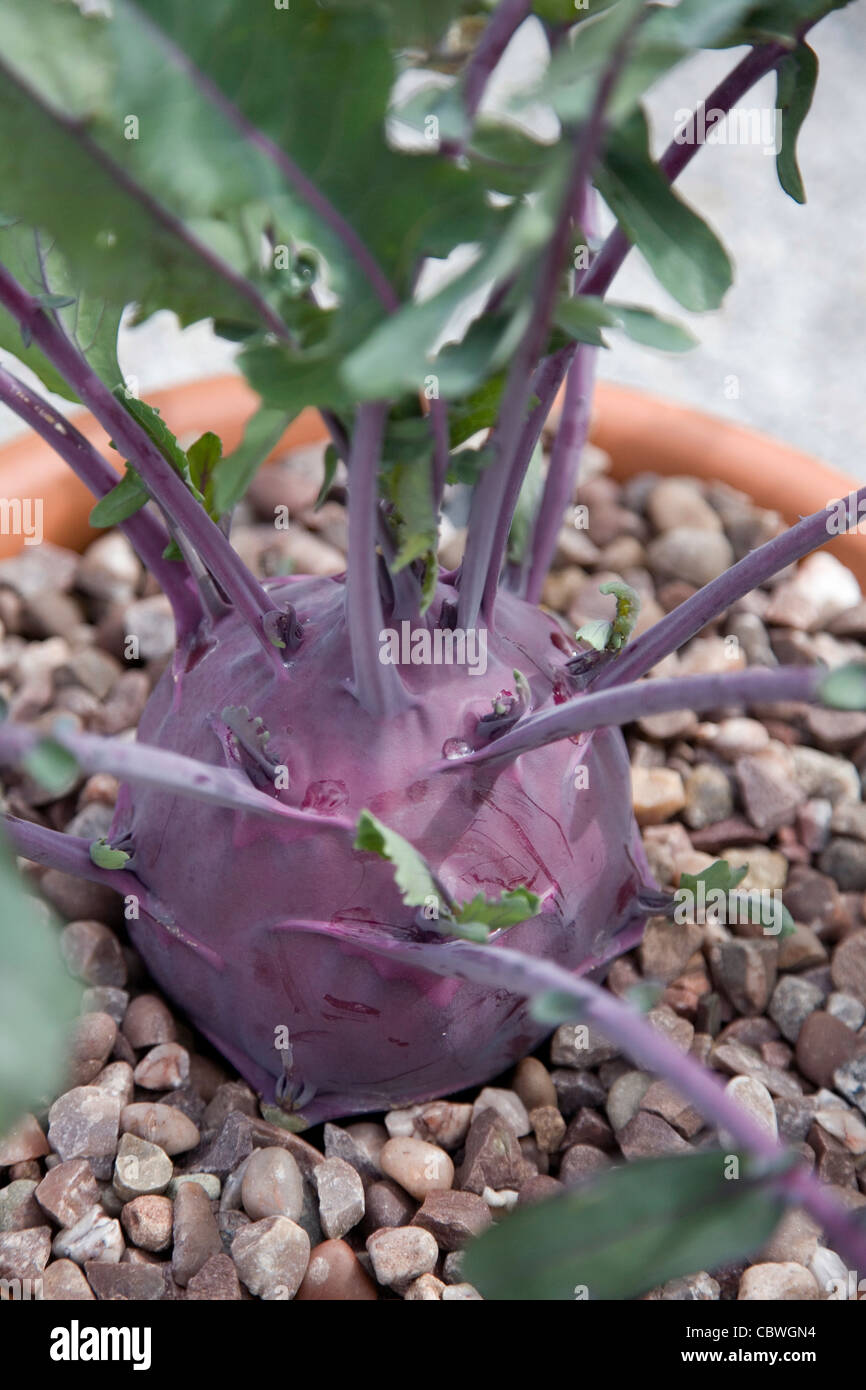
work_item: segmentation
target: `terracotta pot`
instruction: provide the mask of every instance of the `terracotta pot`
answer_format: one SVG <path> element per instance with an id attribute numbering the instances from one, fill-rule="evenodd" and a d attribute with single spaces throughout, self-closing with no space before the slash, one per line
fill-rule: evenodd
<path id="1" fill-rule="evenodd" d="M 692 475 L 720 480 L 749 494 L 761 506 L 778 510 L 789 524 L 826 506 L 830 500 L 847 496 L 857 485 L 852 478 L 785 444 L 751 430 L 629 388 L 603 382 L 597 386 L 591 439 L 612 456 L 614 476 L 623 479 L 639 472 Z M 87 519 L 94 500 L 45 441 L 29 433 L 0 447 L 0 499 L 43 497 L 44 539 L 73 548 L 82 548 L 93 534 Z M 149 394 L 148 398 L 183 443 L 207 429 L 218 433 L 228 453 L 240 442 L 246 420 L 257 406 L 257 396 L 239 376 L 219 376 Z M 322 439 L 323 427 L 316 411 L 306 410 L 294 421 L 271 456 Z M 866 549 L 857 533 L 836 538 L 829 546 L 851 569 L 866 589 Z M 74 423 L 116 468 L 120 463 L 101 427 L 84 411 L 72 416 Z M 16 553 L 23 545 L 22 537 L 0 534 L 0 557 Z"/>

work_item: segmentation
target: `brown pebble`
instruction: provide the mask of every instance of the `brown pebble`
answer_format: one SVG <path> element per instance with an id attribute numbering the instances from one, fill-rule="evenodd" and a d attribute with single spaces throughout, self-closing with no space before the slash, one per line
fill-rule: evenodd
<path id="1" fill-rule="evenodd" d="M 95 1301 L 95 1296 L 79 1266 L 69 1259 L 58 1259 L 47 1265 L 42 1276 L 42 1285 L 41 1296 L 44 1301 Z"/>
<path id="2" fill-rule="evenodd" d="M 69 1037 L 68 1077 L 73 1086 L 87 1086 L 100 1072 L 112 1050 L 117 1034 L 117 1026 L 115 1020 L 105 1013 L 87 1013 L 74 1021 Z"/>
<path id="3" fill-rule="evenodd" d="M 42 1129 L 34 1115 L 25 1113 L 0 1139 L 0 1167 L 9 1166 L 46 1155 L 50 1152 L 50 1146 Z"/>
<path id="4" fill-rule="evenodd" d="M 170 1156 L 195 1148 L 200 1140 L 199 1130 L 180 1109 L 155 1102 L 143 1102 L 126 1105 L 119 1116 L 122 1130 L 157 1144 Z"/>
<path id="5" fill-rule="evenodd" d="M 72 921 L 64 928 L 60 939 L 61 951 L 70 973 L 88 985 L 123 987 L 127 979 L 126 963 L 117 937 L 104 923 L 93 920 Z"/>
<path id="6" fill-rule="evenodd" d="M 153 1194 L 138 1197 L 123 1206 L 120 1219 L 124 1229 L 132 1242 L 138 1247 L 147 1251 L 154 1252 L 164 1249 L 171 1243 L 173 1214 L 171 1201 L 165 1196 Z"/>
<path id="7" fill-rule="evenodd" d="M 417 1203 L 400 1187 L 389 1179 L 385 1179 L 372 1184 L 366 1191 L 366 1208 L 364 1228 L 368 1233 L 381 1228 L 404 1226 L 410 1223 L 417 1208 Z"/>
<path id="8" fill-rule="evenodd" d="M 823 1011 L 815 1011 L 804 1020 L 796 1041 L 796 1058 L 799 1069 L 814 1085 L 832 1087 L 833 1075 L 837 1069 L 863 1049 L 863 1041 L 839 1019 Z"/>
<path id="9" fill-rule="evenodd" d="M 574 1144 L 564 1152 L 560 1165 L 560 1182 L 567 1188 L 575 1187 L 609 1167 L 611 1162 L 609 1156 L 600 1150 L 588 1145 Z"/>
<path id="10" fill-rule="evenodd" d="M 548 1175 L 539 1174 L 526 1180 L 522 1186 L 518 1198 L 518 1206 L 530 1205 L 562 1193 L 566 1190 L 562 1182 Z"/>
<path id="11" fill-rule="evenodd" d="M 42 1209 L 62 1227 L 71 1227 L 89 1210 L 100 1201 L 100 1193 L 90 1165 L 83 1157 L 56 1164 L 44 1177 L 35 1191 L 35 1197 Z"/>
<path id="12" fill-rule="evenodd" d="M 673 1127 L 659 1116 L 641 1109 L 618 1134 L 619 1143 L 623 1153 L 628 1160 L 655 1157 L 689 1152 L 690 1146 Z"/>
<path id="13" fill-rule="evenodd" d="M 124 1020 L 122 1031 L 129 1044 L 136 1049 L 148 1047 L 163 1043 L 174 1042 L 176 1037 L 176 1027 L 172 1014 L 167 1006 L 158 996 L 151 994 L 141 994 L 131 1001 Z"/>
<path id="14" fill-rule="evenodd" d="M 139 1062 L 134 1071 L 134 1079 L 136 1084 L 146 1089 L 164 1091 L 182 1087 L 189 1077 L 189 1055 L 186 1049 L 176 1043 L 164 1043 L 152 1047 Z"/>
<path id="15" fill-rule="evenodd" d="M 554 1153 L 559 1149 L 566 1131 L 566 1124 L 556 1105 L 542 1105 L 534 1108 L 530 1113 L 529 1117 L 539 1149 L 544 1153 Z"/>
<path id="16" fill-rule="evenodd" d="M 469 1240 L 483 1233 L 491 1224 L 492 1219 L 489 1208 L 481 1196 L 471 1192 L 462 1191 L 430 1192 L 410 1224 L 427 1229 L 434 1237 L 441 1250 L 448 1252 L 462 1248 Z"/>
<path id="17" fill-rule="evenodd" d="M 193 1301 L 239 1301 L 242 1297 L 241 1287 L 233 1261 L 227 1253 L 221 1251 L 211 1256 L 197 1272 L 191 1276 L 186 1287 L 186 1299 Z"/>
<path id="18" fill-rule="evenodd" d="M 557 1106 L 557 1092 L 549 1072 L 540 1060 L 534 1057 L 528 1057 L 521 1060 L 516 1067 L 513 1083 L 513 1089 L 523 1103 L 528 1113 L 541 1106 Z"/>
<path id="19" fill-rule="evenodd" d="M 86 1261 L 85 1266 L 88 1282 L 99 1301 L 155 1301 L 163 1298 L 165 1287 L 162 1266 L 148 1263 L 107 1263 L 95 1261 Z"/>
<path id="20" fill-rule="evenodd" d="M 199 1271 L 211 1256 L 222 1252 L 222 1244 L 211 1201 L 199 1183 L 184 1183 L 177 1191 L 174 1201 L 172 1271 L 175 1282 L 184 1288 L 191 1277 Z"/>
<path id="21" fill-rule="evenodd" d="M 376 1287 L 363 1268 L 351 1247 L 344 1240 L 326 1240 L 312 1249 L 307 1270 L 296 1295 L 296 1301 L 373 1301 L 379 1299 Z"/>

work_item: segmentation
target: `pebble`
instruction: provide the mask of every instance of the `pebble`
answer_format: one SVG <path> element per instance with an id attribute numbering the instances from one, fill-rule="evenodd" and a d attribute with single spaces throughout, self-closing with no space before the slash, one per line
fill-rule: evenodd
<path id="1" fill-rule="evenodd" d="M 465 1282 L 445 1285 L 442 1294 L 442 1301 L 483 1301 L 482 1296 L 474 1286 Z"/>
<path id="2" fill-rule="evenodd" d="M 863 802 L 846 800 L 839 803 L 833 812 L 831 819 L 831 829 L 834 834 L 853 837 L 862 840 L 866 839 L 866 806 Z"/>
<path id="3" fill-rule="evenodd" d="M 566 1122 L 555 1105 L 547 1105 L 534 1108 L 530 1113 L 529 1118 L 538 1148 L 545 1154 L 556 1153 L 560 1146 L 566 1131 Z"/>
<path id="4" fill-rule="evenodd" d="M 857 1106 L 864 1115 L 866 1115 L 866 1055 L 861 1054 L 843 1063 L 835 1072 L 833 1078 L 833 1084 L 838 1092 Z"/>
<path id="5" fill-rule="evenodd" d="M 395 1227 L 409 1224 L 416 1210 L 416 1204 L 403 1189 L 389 1179 L 385 1179 L 372 1184 L 367 1190 L 365 1195 L 366 1215 L 365 1226 L 368 1231 L 375 1230 L 381 1227 Z"/>
<path id="6" fill-rule="evenodd" d="M 296 1296 L 296 1301 L 373 1301 L 379 1299 L 376 1287 L 360 1263 L 355 1253 L 345 1241 L 338 1239 L 329 1239 L 319 1244 L 311 1250 L 308 1267 Z"/>
<path id="7" fill-rule="evenodd" d="M 0 1232 L 0 1279 L 37 1279 L 41 1277 L 51 1251 L 51 1235 L 47 1227 L 41 1226 L 18 1231 Z"/>
<path id="8" fill-rule="evenodd" d="M 686 1139 L 692 1139 L 704 1126 L 703 1116 L 668 1082 L 663 1080 L 655 1080 L 647 1089 L 642 1098 L 639 1108 L 661 1117 Z"/>
<path id="9" fill-rule="evenodd" d="M 731 1079 L 725 1087 L 725 1093 L 745 1109 L 754 1121 L 774 1139 L 779 1138 L 778 1123 L 774 1102 L 768 1088 L 753 1077 L 738 1076 Z M 726 1149 L 736 1149 L 738 1145 L 736 1137 L 724 1130 L 720 1130 L 719 1137 L 722 1147 Z"/>
<path id="10" fill-rule="evenodd" d="M 99 1012 L 108 1014 L 119 1028 L 127 1009 L 130 997 L 128 991 L 112 986 L 94 986 L 84 990 L 82 994 L 81 1007 L 81 1013 Z"/>
<path id="11" fill-rule="evenodd" d="M 823 965 L 828 961 L 828 952 L 812 929 L 796 922 L 793 931 L 787 935 L 778 939 L 778 966 L 781 971 L 803 971 Z"/>
<path id="12" fill-rule="evenodd" d="M 866 1020 L 866 1005 L 861 1000 L 846 992 L 833 991 L 829 996 L 826 1002 L 826 1011 L 838 1018 L 854 1031 L 858 1031 Z"/>
<path id="13" fill-rule="evenodd" d="M 820 870 L 829 875 L 843 892 L 861 892 L 866 890 L 866 843 L 860 840 L 837 836 L 830 839 L 829 843 L 819 856 L 818 862 Z"/>
<path id="14" fill-rule="evenodd" d="M 836 988 L 855 998 L 863 1005 L 866 1005 L 866 930 L 859 930 L 851 933 L 836 947 L 831 964 L 831 977 Z"/>
<path id="15" fill-rule="evenodd" d="M 173 1167 L 170 1157 L 157 1145 L 130 1133 L 125 1133 L 121 1139 L 115 1162 L 113 1182 L 114 1190 L 123 1201 L 129 1201 L 140 1195 L 164 1192 L 173 1174 Z"/>
<path id="16" fill-rule="evenodd" d="M 41 1296 L 44 1301 L 95 1301 L 95 1296 L 79 1266 L 69 1259 L 52 1260 L 46 1267 L 43 1274 Z"/>
<path id="17" fill-rule="evenodd" d="M 857 1114 L 838 1105 L 815 1111 L 815 1122 L 827 1133 L 844 1145 L 848 1152 L 856 1156 L 866 1153 L 866 1124 Z"/>
<path id="18" fill-rule="evenodd" d="M 327 1158 L 314 1169 L 313 1179 L 318 1194 L 320 1223 L 326 1238 L 338 1240 L 362 1220 L 365 1213 L 365 1197 L 363 1184 L 357 1171 L 341 1157 Z M 406 1144 L 408 1140 L 389 1140 L 389 1144 Z M 431 1160 L 424 1159 L 425 1165 Z"/>
<path id="19" fill-rule="evenodd" d="M 310 1243 L 307 1233 L 289 1218 L 278 1215 L 252 1222 L 239 1230 L 232 1241 L 231 1254 L 240 1279 L 253 1294 L 270 1301 L 294 1298 L 309 1265 Z"/>
<path id="20" fill-rule="evenodd" d="M 663 479 L 653 487 L 647 500 L 647 513 L 655 529 L 661 533 L 680 526 L 689 527 L 699 531 L 722 532 L 722 522 L 718 513 L 705 498 L 696 483 L 685 478 L 669 477 Z"/>
<path id="21" fill-rule="evenodd" d="M 829 837 L 832 818 L 832 805 L 830 801 L 822 798 L 811 798 L 798 809 L 796 823 L 800 841 L 810 853 L 818 853 L 825 848 Z"/>
<path id="22" fill-rule="evenodd" d="M 817 1282 L 808 1269 L 795 1262 L 767 1263 L 750 1266 L 743 1274 L 739 1284 L 738 1301 L 764 1300 L 769 1301 L 814 1300 L 820 1297 Z"/>
<path id="23" fill-rule="evenodd" d="M 0 1167 L 9 1166 L 44 1156 L 50 1152 L 50 1146 L 41 1126 L 34 1115 L 28 1113 L 22 1116 L 0 1138 Z"/>
<path id="24" fill-rule="evenodd" d="M 817 1282 L 821 1297 L 829 1301 L 848 1300 L 848 1268 L 837 1253 L 819 1245 L 807 1265 Z"/>
<path id="25" fill-rule="evenodd" d="M 105 1013 L 87 1013 L 74 1021 L 68 1037 L 68 1076 L 74 1086 L 87 1087 L 102 1069 L 114 1045 L 117 1034 L 117 1026 L 115 1020 Z"/>
<path id="26" fill-rule="evenodd" d="M 531 1205 L 547 1198 L 561 1193 L 565 1190 L 564 1185 L 561 1181 L 548 1175 L 539 1174 L 526 1180 L 521 1187 L 518 1197 L 518 1206 Z"/>
<path id="27" fill-rule="evenodd" d="M 60 1258 L 68 1258 L 81 1266 L 88 1260 L 99 1260 L 105 1262 L 118 1262 L 125 1248 L 120 1222 L 106 1214 L 101 1205 L 94 1205 L 72 1227 L 60 1231 L 53 1241 L 53 1253 Z"/>
<path id="28" fill-rule="evenodd" d="M 334 1124 L 326 1123 L 324 1127 L 324 1145 L 326 1158 L 341 1158 L 353 1166 L 364 1180 L 375 1183 L 381 1175 L 378 1158 L 381 1148 L 389 1136 L 384 1126 L 369 1126 L 382 1133 L 380 1137 L 377 1133 L 375 1148 L 360 1143 L 354 1134 Z"/>
<path id="29" fill-rule="evenodd" d="M 450 1189 L 454 1179 L 454 1163 L 445 1151 L 424 1141 L 410 1137 L 391 1138 L 383 1147 L 380 1154 L 380 1161 L 383 1173 L 390 1177 L 421 1202 L 429 1192 Z M 500 1119 L 499 1112 L 486 1107 L 479 1118 L 483 1118 L 489 1113 Z M 479 1121 L 474 1120 L 470 1135 Z"/>
<path id="30" fill-rule="evenodd" d="M 404 1294 L 404 1301 L 441 1301 L 446 1285 L 432 1274 L 424 1274 L 410 1284 Z"/>
<path id="31" fill-rule="evenodd" d="M 735 772 L 744 806 L 752 823 L 761 830 L 771 832 L 794 821 L 797 809 L 809 793 L 803 787 L 797 776 L 793 757 L 786 749 L 772 745 L 763 751 L 738 758 L 735 765 Z"/>
<path id="32" fill-rule="evenodd" d="M 487 1186 L 496 1191 L 505 1189 L 518 1190 L 525 1179 L 535 1172 L 524 1158 L 517 1138 L 499 1114 L 494 1110 L 486 1109 L 472 1122 L 466 1143 L 463 1162 L 458 1172 L 458 1187 L 481 1195 Z"/>
<path id="33" fill-rule="evenodd" d="M 785 975 L 778 982 L 774 990 L 768 1011 L 770 1018 L 775 1022 L 783 1036 L 791 1043 L 795 1044 L 805 1020 L 821 1006 L 824 996 L 821 989 L 809 981 L 793 975 Z"/>
<path id="34" fill-rule="evenodd" d="M 142 567 L 130 543 L 124 534 L 117 530 L 111 530 L 92 541 L 79 560 L 75 578 L 76 586 L 92 596 L 115 602 L 126 602 L 132 598 L 142 578 Z"/>
<path id="35" fill-rule="evenodd" d="M 445 1101 L 434 1101 L 420 1106 L 414 1120 L 415 1136 L 449 1150 L 456 1149 L 463 1145 L 471 1123 L 473 1108 L 470 1104 Z"/>
<path id="36" fill-rule="evenodd" d="M 58 1098 L 50 1108 L 48 1138 L 51 1148 L 64 1160 L 79 1157 L 100 1158 L 114 1155 L 117 1145 L 121 1108 L 117 1097 L 95 1085 L 74 1087 Z"/>
<path id="37" fill-rule="evenodd" d="M 574 1144 L 588 1144 L 599 1149 L 612 1151 L 616 1149 L 616 1142 L 613 1129 L 606 1119 L 597 1111 L 586 1107 L 581 1107 L 569 1122 L 565 1135 L 559 1147 L 565 1149 Z"/>
<path id="38" fill-rule="evenodd" d="M 690 1146 L 674 1128 L 659 1116 L 641 1109 L 618 1134 L 619 1145 L 625 1157 L 630 1161 L 635 1159 L 670 1155 L 690 1151 Z"/>
<path id="39" fill-rule="evenodd" d="M 172 1156 L 195 1148 L 200 1142 L 200 1132 L 190 1119 L 178 1108 L 155 1102 L 138 1102 L 124 1106 L 120 1116 L 120 1126 L 123 1131 L 157 1144 L 168 1154 Z"/>
<path id="40" fill-rule="evenodd" d="M 861 796 L 860 778 L 855 765 L 848 760 L 804 745 L 796 745 L 791 752 L 795 777 L 807 798 L 820 798 L 829 800 L 833 805 L 846 800 L 859 801 Z"/>
<path id="41" fill-rule="evenodd" d="M 492 1223 L 489 1207 L 481 1195 L 465 1191 L 448 1191 L 429 1193 L 411 1222 L 412 1226 L 422 1227 L 433 1235 L 440 1249 L 447 1252 L 461 1249 L 471 1239 L 482 1234 Z"/>
<path id="42" fill-rule="evenodd" d="M 638 1112 L 643 1098 L 652 1083 L 652 1076 L 639 1070 L 629 1070 L 615 1080 L 606 1097 L 607 1116 L 615 1133 L 623 1129 Z"/>
<path id="43" fill-rule="evenodd" d="M 729 778 L 722 769 L 709 762 L 698 765 L 687 777 L 684 784 L 685 802 L 683 818 L 692 829 L 700 829 L 725 819 L 731 815 L 734 809 L 733 790 Z"/>
<path id="44" fill-rule="evenodd" d="M 145 1089 L 165 1091 L 183 1086 L 189 1079 L 189 1054 L 185 1048 L 176 1043 L 157 1044 L 148 1051 L 135 1068 L 134 1075 L 135 1083 Z"/>
<path id="45" fill-rule="evenodd" d="M 303 1181 L 297 1163 L 290 1153 L 281 1148 L 273 1146 L 254 1150 L 246 1161 L 241 1188 L 241 1199 L 245 1210 L 254 1222 L 274 1216 L 283 1216 L 294 1222 L 298 1222 L 303 1205 Z"/>
<path id="46" fill-rule="evenodd" d="M 173 1204 L 166 1196 L 149 1194 L 134 1199 L 123 1206 L 120 1219 L 124 1230 L 129 1238 L 136 1247 L 152 1252 L 160 1251 L 168 1247 L 172 1240 Z"/>
<path id="47" fill-rule="evenodd" d="M 764 1261 L 776 1263 L 792 1262 L 808 1267 L 815 1253 L 821 1232 L 821 1228 L 804 1209 L 797 1207 L 789 1207 L 785 1212 L 768 1243 L 761 1253 Z"/>
<path id="48" fill-rule="evenodd" d="M 487 1086 L 481 1090 L 472 1108 L 471 1119 L 476 1119 L 486 1108 L 492 1108 L 498 1112 L 512 1131 L 518 1138 L 530 1134 L 532 1127 L 526 1108 L 514 1091 Z"/>
<path id="49" fill-rule="evenodd" d="M 540 1106 L 554 1106 L 558 1105 L 556 1088 L 548 1070 L 539 1059 L 531 1056 L 521 1060 L 516 1067 L 512 1087 L 513 1091 L 517 1094 L 528 1112 Z"/>
<path id="50" fill-rule="evenodd" d="M 101 1261 L 87 1261 L 85 1267 L 89 1283 L 99 1301 L 132 1301 L 136 1302 L 161 1300 L 165 1295 L 166 1283 L 162 1267 L 148 1262 L 108 1263 Z"/>
<path id="51" fill-rule="evenodd" d="M 173 1177 L 166 1191 L 166 1195 L 173 1200 L 180 1187 L 188 1183 L 195 1183 L 202 1187 L 211 1201 L 219 1201 L 221 1194 L 222 1186 L 218 1177 L 212 1174 L 200 1173 L 185 1173 Z"/>
<path id="52" fill-rule="evenodd" d="M 743 938 L 711 944 L 707 952 L 708 961 L 715 986 L 726 995 L 738 1013 L 750 1016 L 760 1016 L 768 1006 L 776 981 L 778 947 L 776 941 L 763 938 Z"/>
<path id="53" fill-rule="evenodd" d="M 764 725 L 757 720 L 744 717 L 735 717 L 723 720 L 719 723 L 701 723 L 696 732 L 697 741 L 706 744 L 726 760 L 733 761 L 742 756 L 757 753 L 766 748 L 769 742 L 769 735 Z"/>
<path id="54" fill-rule="evenodd" d="M 366 1248 L 370 1256 L 376 1280 L 380 1284 L 400 1291 L 421 1275 L 431 1273 L 435 1267 L 439 1253 L 436 1241 L 431 1232 L 419 1227 L 410 1226 L 376 1231 L 366 1240 Z"/>
<path id="55" fill-rule="evenodd" d="M 101 922 L 92 920 L 72 921 L 63 929 L 60 939 L 61 951 L 70 973 L 87 984 L 97 986 L 123 987 L 127 979 L 127 966 L 118 939 L 110 929 Z"/>
<path id="56" fill-rule="evenodd" d="M 721 531 L 707 529 L 697 530 L 688 525 L 673 527 L 652 540 L 647 548 L 648 565 L 656 578 L 663 580 L 682 580 L 698 588 L 718 577 L 733 563 L 734 555 L 730 542 Z"/>
<path id="57" fill-rule="evenodd" d="M 862 1042 L 842 1021 L 819 1009 L 805 1019 L 797 1038 L 796 1051 L 797 1066 L 804 1075 L 817 1086 L 831 1086 L 835 1072 L 853 1058 L 858 1049 L 864 1047 Z"/>
<path id="58" fill-rule="evenodd" d="M 123 1023 L 123 1033 L 132 1047 L 138 1049 L 176 1041 L 176 1026 L 171 1012 L 162 999 L 152 994 L 141 994 L 132 1000 Z"/>
<path id="59" fill-rule="evenodd" d="M 611 1159 L 607 1154 L 589 1145 L 575 1144 L 568 1148 L 562 1156 L 559 1178 L 561 1184 L 568 1188 L 573 1188 L 611 1166 Z"/>
<path id="60" fill-rule="evenodd" d="M 81 1158 L 59 1163 L 49 1171 L 36 1188 L 35 1197 L 41 1208 L 59 1224 L 64 1227 L 72 1226 L 100 1200 L 100 1193 L 90 1165 L 86 1159 Z"/>
<path id="61" fill-rule="evenodd" d="M 241 1287 L 233 1261 L 227 1253 L 220 1252 L 211 1256 L 199 1270 L 189 1278 L 186 1288 L 186 1299 L 190 1301 L 239 1301 L 242 1297 Z"/>
<path id="62" fill-rule="evenodd" d="M 129 1062 L 119 1060 L 110 1062 L 95 1077 L 92 1084 L 117 1098 L 121 1106 L 121 1116 L 126 1105 L 129 1104 L 134 1093 L 133 1069 Z"/>
<path id="63" fill-rule="evenodd" d="M 222 1244 L 211 1202 L 203 1188 L 198 1183 L 188 1183 L 179 1189 L 173 1205 L 173 1234 L 172 1275 L 177 1284 L 183 1288 L 211 1257 L 222 1252 Z"/>
<path id="64" fill-rule="evenodd" d="M 604 1105 L 606 1098 L 606 1089 L 594 1072 L 563 1067 L 554 1069 L 550 1074 L 556 1091 L 558 1105 L 565 1118 L 569 1119 L 580 1107 Z"/>
<path id="65" fill-rule="evenodd" d="M 652 1295 L 662 1301 L 718 1301 L 720 1297 L 720 1284 L 706 1272 L 702 1271 L 697 1273 L 670 1280 Z"/>
<path id="66" fill-rule="evenodd" d="M 675 769 L 667 767 L 631 767 L 632 807 L 639 826 L 655 825 L 659 824 L 682 810 L 686 803 L 686 795 L 682 777 Z"/>
<path id="67" fill-rule="evenodd" d="M 38 1184 L 35 1179 L 13 1179 L 8 1185 L 0 1189 L 0 1231 L 19 1230 L 47 1224 L 46 1216 L 33 1197 Z"/>
<path id="68" fill-rule="evenodd" d="M 664 917 L 649 918 L 639 949 L 641 968 L 644 977 L 665 983 L 669 983 L 682 974 L 687 963 L 701 944 L 702 934 L 700 925 L 693 923 L 679 924 Z"/>
<path id="69" fill-rule="evenodd" d="M 584 1069 L 595 1068 L 603 1062 L 619 1056 L 619 1050 L 617 1046 L 609 1042 L 593 1024 L 562 1024 L 555 1030 L 551 1043 L 551 1057 L 555 1065 Z"/>

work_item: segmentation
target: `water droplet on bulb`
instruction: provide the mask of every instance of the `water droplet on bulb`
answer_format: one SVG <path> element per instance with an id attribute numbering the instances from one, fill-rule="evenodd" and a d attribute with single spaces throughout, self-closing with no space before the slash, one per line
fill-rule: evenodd
<path id="1" fill-rule="evenodd" d="M 442 748 L 442 756 L 447 759 L 454 760 L 465 756 L 472 752 L 470 744 L 464 740 L 455 737 L 446 740 Z"/>

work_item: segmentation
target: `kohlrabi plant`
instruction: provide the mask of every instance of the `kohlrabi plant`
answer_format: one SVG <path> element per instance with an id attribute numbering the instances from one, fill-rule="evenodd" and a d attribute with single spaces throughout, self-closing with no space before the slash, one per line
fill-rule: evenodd
<path id="1" fill-rule="evenodd" d="M 672 908 L 651 878 L 632 810 L 629 761 L 621 728 L 637 716 L 789 699 L 863 708 L 863 671 L 801 666 L 643 681 L 648 672 L 741 597 L 828 539 L 827 512 L 809 517 L 751 553 L 635 639 L 636 594 L 614 583 L 611 620 L 572 632 L 537 606 L 587 434 L 594 362 L 608 332 L 679 352 L 693 340 L 678 324 L 606 295 L 632 245 L 669 293 L 690 311 L 717 308 L 733 277 L 717 236 L 671 186 L 702 144 L 692 119 L 655 160 L 641 98 L 657 79 L 698 48 L 739 50 L 701 112 L 715 123 L 771 72 L 784 125 L 777 174 L 796 202 L 804 199 L 794 146 L 818 73 L 807 35 L 835 0 L 589 0 L 368 0 L 212 0 L 197 6 L 182 0 L 0 0 L 0 345 L 102 424 L 125 467 L 122 479 L 76 428 L 9 369 L 0 369 L 0 399 L 55 448 L 98 498 L 93 523 L 120 526 L 173 606 L 177 651 L 143 713 L 136 742 L 105 740 L 67 726 L 0 725 L 0 758 L 60 787 L 75 772 L 111 771 L 123 783 L 110 836 L 94 844 L 7 816 L 6 837 L 17 855 L 107 884 L 126 897 L 129 934 L 157 983 L 290 1125 L 414 1103 L 483 1082 L 532 1050 L 559 1021 L 591 1021 L 643 1067 L 663 1075 L 753 1157 L 740 1191 L 756 1239 L 778 1196 L 806 1205 L 854 1264 L 866 1268 L 866 1236 L 719 1085 L 717 1077 L 642 1021 L 639 1001 L 620 1001 L 597 983 L 607 963 L 639 942 L 647 915 Z M 320 410 L 328 436 L 325 488 L 342 460 L 348 477 L 349 532 L 346 574 L 257 581 L 230 545 L 231 511 L 290 420 L 307 406 Z M 239 346 L 238 363 L 263 402 L 237 452 L 225 458 L 213 433 L 184 448 L 124 378 L 114 354 L 119 316 L 128 305 L 137 322 L 167 307 L 185 324 L 204 319 Z M 527 21 L 547 38 L 546 70 L 496 105 L 485 99 L 491 76 Z M 437 567 L 437 531 L 444 490 L 455 482 L 472 489 L 465 557 L 456 571 Z M 701 1154 L 669 1200 L 696 1201 L 720 1166 Z M 563 385 L 561 420 L 544 474 L 541 430 Z M 604 242 L 595 234 L 598 195 L 617 223 Z M 712 885 L 733 891 L 737 874 L 719 866 Z"/>

